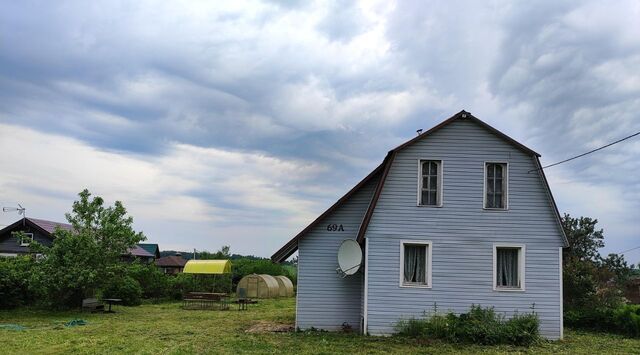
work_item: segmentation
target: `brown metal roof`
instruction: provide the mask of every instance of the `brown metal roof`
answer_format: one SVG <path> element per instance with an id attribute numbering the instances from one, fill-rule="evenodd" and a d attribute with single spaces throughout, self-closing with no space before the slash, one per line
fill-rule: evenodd
<path id="1" fill-rule="evenodd" d="M 162 267 L 184 267 L 185 263 L 188 261 L 180 256 L 174 255 L 170 255 L 172 256 L 168 256 L 162 257 L 160 258 L 155 261 L 156 265 Z"/>
<path id="2" fill-rule="evenodd" d="M 312 228 L 324 217 L 340 205 L 376 173 L 381 172 L 381 176 L 375 189 L 374 194 L 365 214 L 357 235 L 357 241 L 361 243 L 363 241 L 370 221 L 385 183 L 389 171 L 397 152 L 419 140 L 423 139 L 456 120 L 460 119 L 473 121 L 527 154 L 534 156 L 539 165 L 538 159 L 540 154 L 527 147 L 464 110 L 463 110 L 430 129 L 389 151 L 382 164 L 332 206 L 306 228 L 297 235 L 281 249 L 272 256 L 273 262 L 279 262 L 283 261 L 295 252 L 297 248 L 297 242 L 304 234 Z M 541 173 L 548 193 L 555 211 L 565 244 L 567 246 L 567 239 L 562 229 L 560 215 L 543 172 Z"/>
<path id="3" fill-rule="evenodd" d="M 73 228 L 71 224 L 51 221 L 46 220 L 27 217 L 26 219 L 30 221 L 36 225 L 50 234 L 54 232 L 56 227 L 60 227 L 62 229 L 70 231 L 74 229 Z"/>
<path id="4" fill-rule="evenodd" d="M 134 247 L 129 248 L 126 254 L 133 255 L 131 256 L 138 257 L 155 257 L 155 255 L 150 253 L 146 250 L 138 245 L 132 246 Z"/>

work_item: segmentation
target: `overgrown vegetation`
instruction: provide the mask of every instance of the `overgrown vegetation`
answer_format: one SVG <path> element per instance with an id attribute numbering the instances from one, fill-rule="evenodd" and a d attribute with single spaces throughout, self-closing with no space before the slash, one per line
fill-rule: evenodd
<path id="1" fill-rule="evenodd" d="M 434 305 L 434 312 L 430 314 L 425 313 L 422 318 L 412 318 L 399 321 L 396 327 L 397 332 L 401 335 L 424 339 L 438 339 L 453 343 L 479 344 L 486 345 L 507 344 L 521 346 L 529 346 L 540 340 L 539 329 L 539 321 L 536 313 L 514 314 L 509 320 L 503 315 L 496 313 L 493 308 L 484 308 L 480 306 L 472 305 L 468 313 L 457 315 L 452 312 L 444 314 L 438 313 Z"/>
<path id="2" fill-rule="evenodd" d="M 35 242 L 31 244 L 32 255 L 13 258 L 0 257 L 0 309 L 13 308 L 24 305 L 38 305 L 57 308 L 70 308 L 79 307 L 83 299 L 88 297 L 121 298 L 124 305 L 139 305 L 144 298 L 156 301 L 164 299 L 181 299 L 186 292 L 197 291 L 232 292 L 240 279 L 247 274 L 253 273 L 288 276 L 295 282 L 295 270 L 264 259 L 252 257 L 234 259 L 232 269 L 234 274 L 214 276 L 185 274 L 167 275 L 154 265 L 123 258 L 131 247 L 146 239 L 144 235 L 132 229 L 133 219 L 118 200 L 113 206 L 105 206 L 102 197 L 93 197 L 87 189 L 79 193 L 79 200 L 74 202 L 71 213 L 65 215 L 74 230 L 56 229 L 52 246 L 46 247 Z M 202 251 L 198 254 L 199 259 L 232 259 L 229 246 L 225 246 L 213 253 Z"/>
<path id="3" fill-rule="evenodd" d="M 564 230 L 569 242 L 569 247 L 563 250 L 563 280 L 565 320 L 565 324 L 572 327 L 618 332 L 638 336 L 638 327 L 635 315 L 638 306 L 625 305 L 626 301 L 623 295 L 623 291 L 631 276 L 637 274 L 637 270 L 633 265 L 629 266 L 622 255 L 610 254 L 606 257 L 602 257 L 597 249 L 604 247 L 604 234 L 602 229 L 596 229 L 597 220 L 586 217 L 573 218 L 566 213 L 562 220 Z"/>

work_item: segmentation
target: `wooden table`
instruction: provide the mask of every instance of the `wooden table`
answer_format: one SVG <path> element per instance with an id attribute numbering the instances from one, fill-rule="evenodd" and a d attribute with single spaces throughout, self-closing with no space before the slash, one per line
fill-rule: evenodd
<path id="1" fill-rule="evenodd" d="M 122 299 L 108 298 L 109 299 L 104 299 L 102 300 L 108 304 L 108 306 L 109 306 L 107 311 L 105 312 L 112 313 L 116 313 L 112 311 L 112 305 L 117 303 L 121 303 L 122 301 Z"/>

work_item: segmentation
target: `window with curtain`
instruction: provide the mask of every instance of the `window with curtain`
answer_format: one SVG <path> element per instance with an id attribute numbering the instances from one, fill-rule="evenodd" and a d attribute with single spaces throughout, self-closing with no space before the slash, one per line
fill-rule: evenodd
<path id="1" fill-rule="evenodd" d="M 501 163 L 486 163 L 485 172 L 485 208 L 494 209 L 506 209 L 507 189 L 506 190 L 507 183 L 507 164 Z"/>
<path id="2" fill-rule="evenodd" d="M 403 285 L 427 285 L 427 265 L 428 245 L 403 244 L 404 253 L 403 258 Z"/>
<path id="3" fill-rule="evenodd" d="M 517 289 L 521 288 L 520 261 L 522 248 L 510 247 L 496 247 L 496 287 L 501 288 L 512 288 Z"/>
<path id="4" fill-rule="evenodd" d="M 420 184 L 420 205 L 431 206 L 437 206 L 441 205 L 441 165 L 441 161 L 429 160 L 421 161 L 421 176 L 419 184 Z"/>

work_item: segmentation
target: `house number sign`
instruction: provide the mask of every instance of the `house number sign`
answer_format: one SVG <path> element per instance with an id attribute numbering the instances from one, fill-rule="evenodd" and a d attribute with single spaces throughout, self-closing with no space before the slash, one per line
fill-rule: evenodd
<path id="1" fill-rule="evenodd" d="M 327 231 L 344 231 L 343 225 L 341 224 L 331 224 L 327 225 Z"/>

